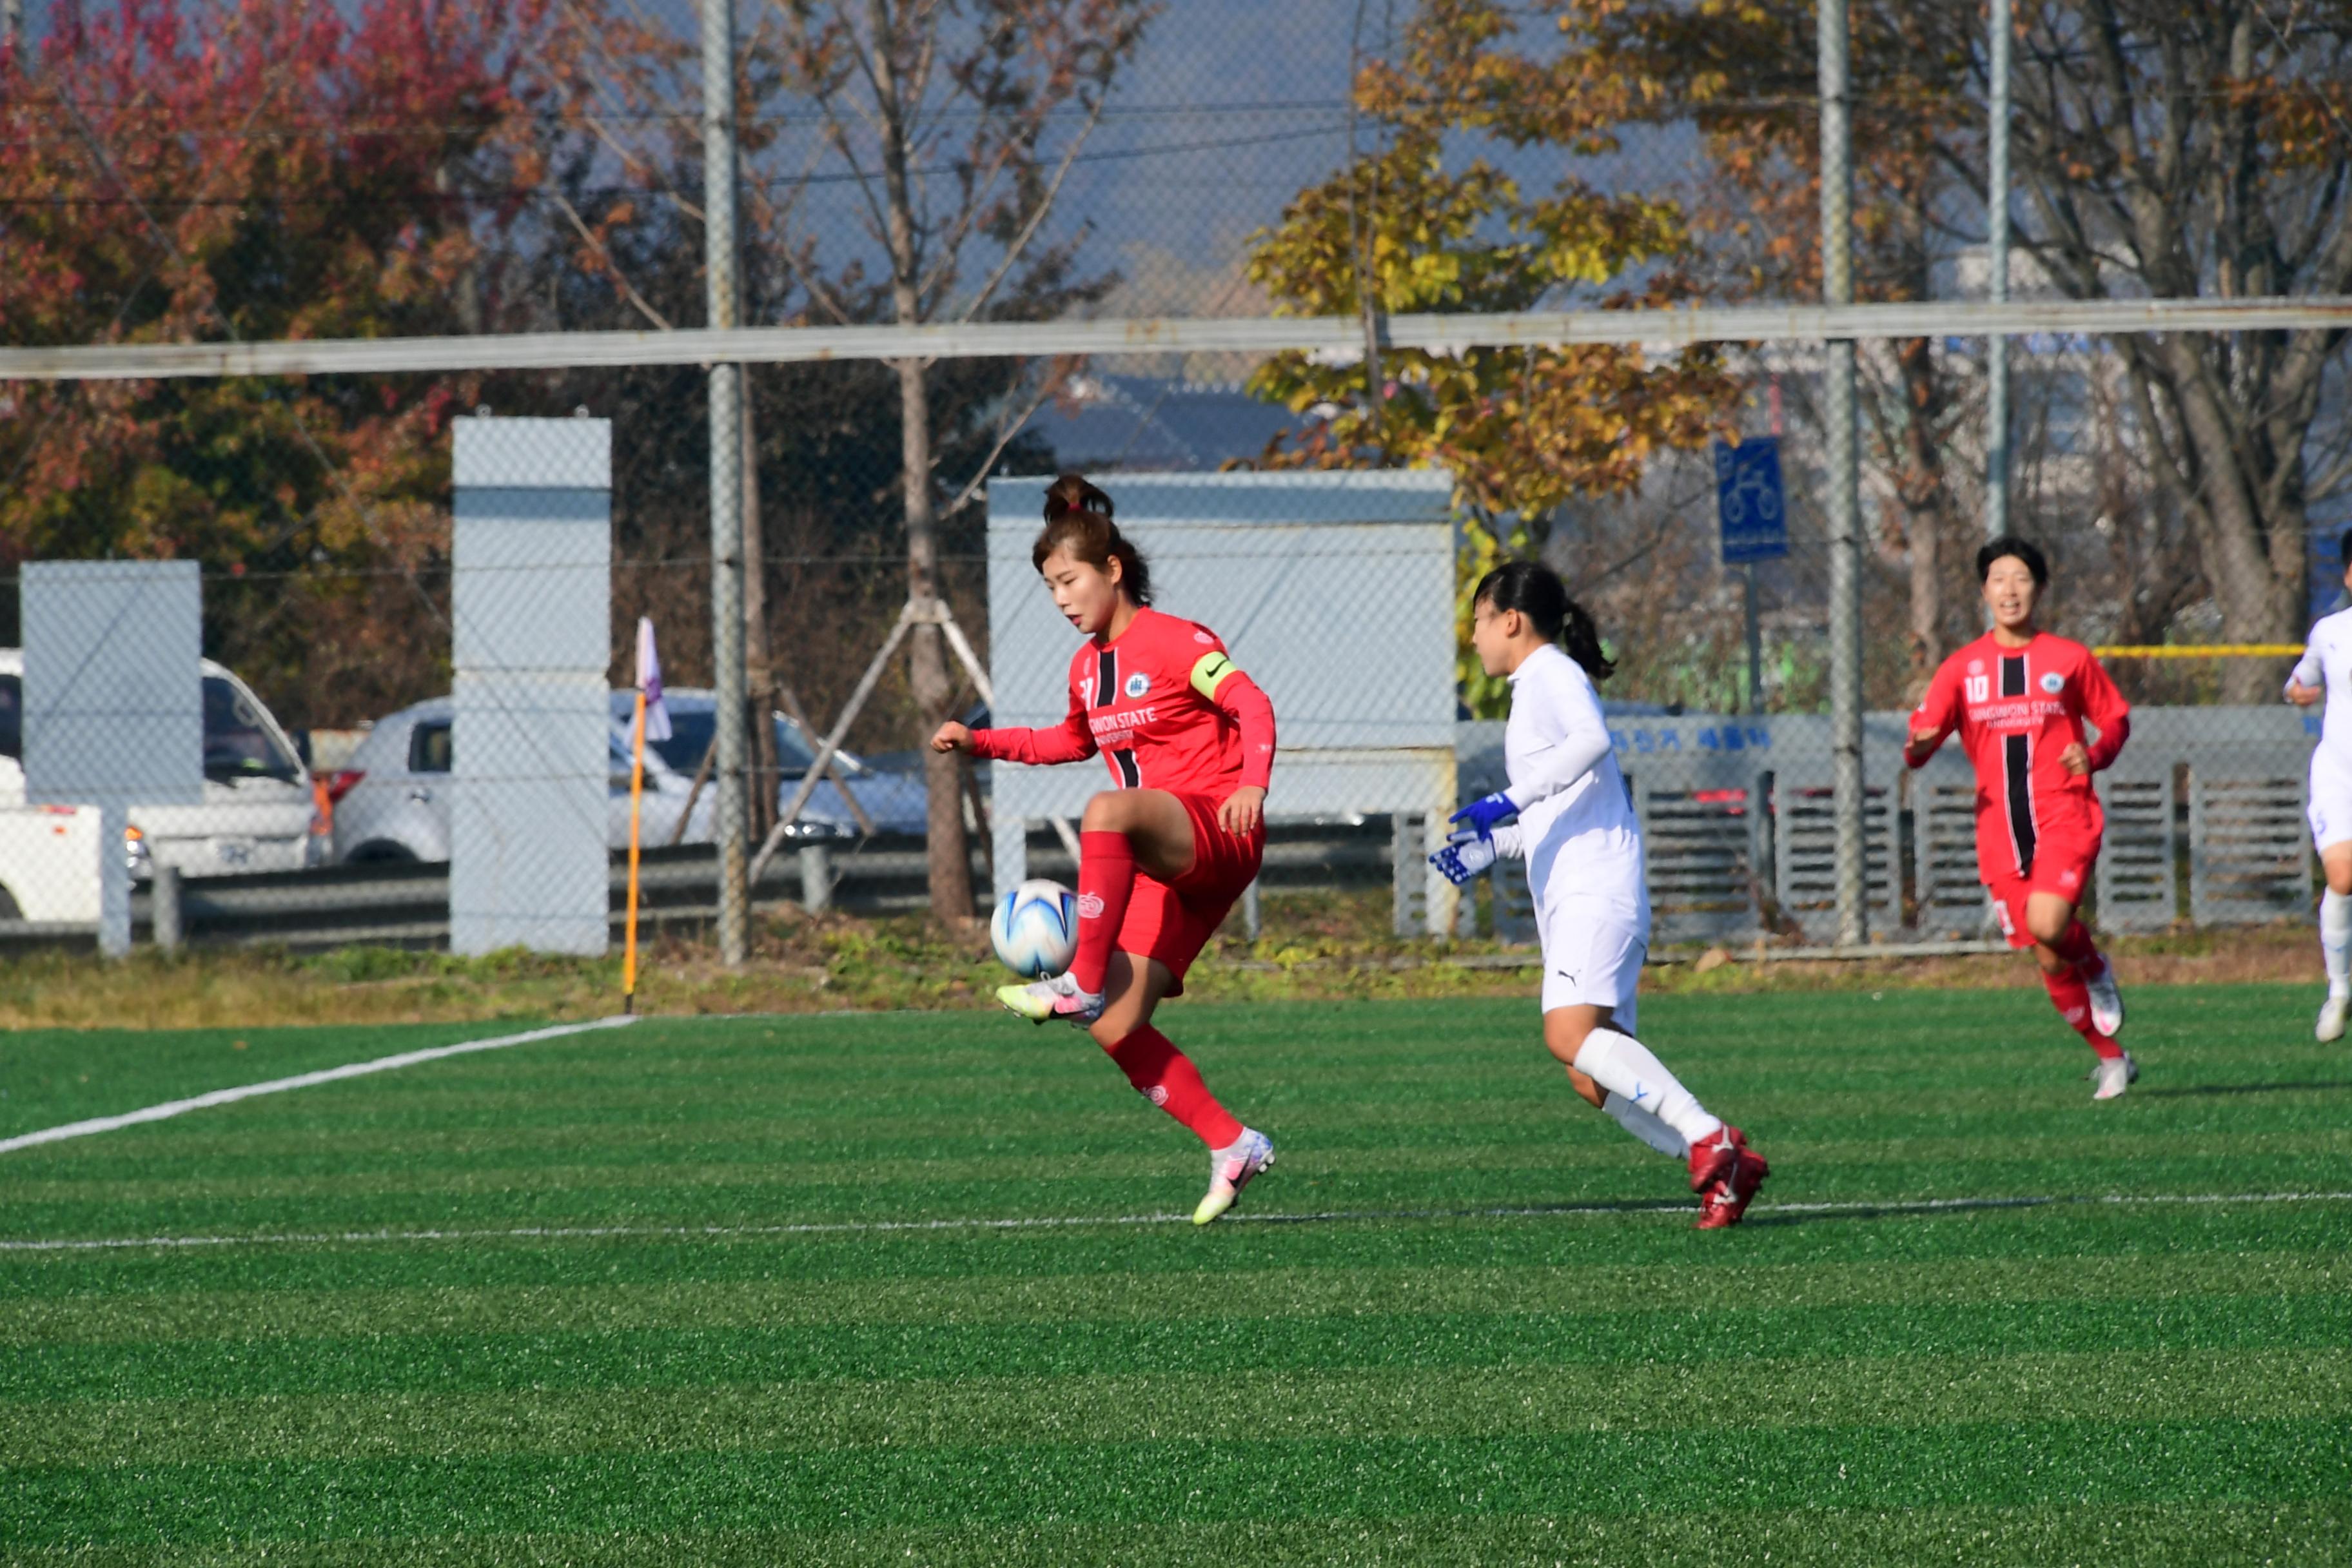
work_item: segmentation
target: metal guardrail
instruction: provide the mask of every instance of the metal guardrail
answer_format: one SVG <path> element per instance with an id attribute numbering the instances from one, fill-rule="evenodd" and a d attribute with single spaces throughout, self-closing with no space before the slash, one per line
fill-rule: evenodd
<path id="1" fill-rule="evenodd" d="M 449 868 L 446 863 L 378 864 L 182 880 L 178 896 L 181 938 L 191 945 L 275 945 L 302 952 L 363 944 L 434 948 L 448 941 Z M 821 871 L 829 877 L 820 905 L 862 914 L 905 913 L 928 907 L 928 859 L 919 839 L 893 837 L 871 839 L 856 848 L 776 858 L 752 891 L 754 907 L 769 910 L 812 902 L 803 874 Z M 1264 881 L 1269 886 L 1310 888 L 1382 883 L 1389 878 L 1391 853 L 1387 824 L 1374 821 L 1360 828 L 1339 826 L 1296 830 L 1268 846 Z M 709 845 L 646 851 L 641 868 L 641 930 L 709 924 L 717 919 L 715 856 Z M 95 934 L 87 925 L 0 921 L 0 950 L 37 947 L 91 948 Z M 1070 881 L 1076 867 L 1059 843 L 1045 834 L 1031 850 L 1031 874 Z M 133 933 L 141 943 L 154 941 L 157 892 L 147 883 L 132 896 Z M 625 895 L 625 863 L 616 856 L 610 875 L 612 931 L 619 937 Z M 988 868 L 975 857 L 974 886 L 988 887 Z"/>

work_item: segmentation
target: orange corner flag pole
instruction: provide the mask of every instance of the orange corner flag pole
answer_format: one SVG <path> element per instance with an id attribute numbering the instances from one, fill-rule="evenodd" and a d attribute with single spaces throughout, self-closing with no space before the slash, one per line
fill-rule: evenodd
<path id="1" fill-rule="evenodd" d="M 637 973 L 640 844 L 641 813 L 647 700 L 642 687 L 635 693 L 630 805 L 624 974 L 624 1013 L 633 1013 Z"/>

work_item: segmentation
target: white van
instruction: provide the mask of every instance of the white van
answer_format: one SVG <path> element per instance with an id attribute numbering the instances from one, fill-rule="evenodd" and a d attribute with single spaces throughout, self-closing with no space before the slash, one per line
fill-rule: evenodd
<path id="1" fill-rule="evenodd" d="M 201 805 L 131 807 L 125 852 L 135 878 L 148 878 L 156 864 L 171 865 L 189 878 L 299 869 L 325 861 L 329 829 L 309 773 L 283 729 L 242 679 L 208 658 L 202 663 L 205 780 Z M 88 925 L 98 920 L 98 815 L 92 807 L 26 805 L 22 765 L 22 650 L 0 647 L 0 919 Z"/>

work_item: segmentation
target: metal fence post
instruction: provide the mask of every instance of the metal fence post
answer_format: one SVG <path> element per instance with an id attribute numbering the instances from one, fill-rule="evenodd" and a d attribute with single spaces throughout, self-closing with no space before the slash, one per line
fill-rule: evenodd
<path id="1" fill-rule="evenodd" d="M 184 946 L 184 933 L 181 876 L 177 867 L 159 863 L 154 868 L 151 894 L 151 913 L 152 938 L 155 947 L 166 953 L 177 953 Z"/>
<path id="2" fill-rule="evenodd" d="M 802 906 L 808 914 L 824 913 L 831 908 L 834 880 L 828 847 L 819 842 L 802 845 L 797 853 L 798 868 L 802 887 Z"/>
<path id="3" fill-rule="evenodd" d="M 747 957 L 749 902 L 745 764 L 746 761 L 741 418 L 742 366 L 719 363 L 709 370 L 709 490 L 712 570 L 713 683 L 717 726 L 714 772 L 719 949 L 724 964 L 740 967 Z M 739 310 L 731 0 L 702 0 L 701 26 L 708 327 L 726 331 L 739 326 Z"/>
<path id="4" fill-rule="evenodd" d="M 1835 863 L 1839 941 L 1852 945 L 1867 940 L 1862 735 L 1860 559 L 1854 341 L 1841 338 L 1826 344 L 1824 403 L 1830 587 L 1829 622 L 1834 807 L 1837 831 Z M 1821 137 L 1823 300 L 1828 307 L 1850 304 L 1853 299 L 1851 213 L 1853 189 L 1846 0 L 1820 0 L 1818 12 Z"/>
<path id="5" fill-rule="evenodd" d="M 2009 298 L 2010 212 L 2010 94 L 2011 29 L 2010 0 L 1990 0 L 1988 222 L 1988 300 L 1996 304 Z M 2010 385 L 2007 337 L 1997 332 L 1987 339 L 1987 388 L 1986 537 L 2000 538 L 2009 531 Z"/>

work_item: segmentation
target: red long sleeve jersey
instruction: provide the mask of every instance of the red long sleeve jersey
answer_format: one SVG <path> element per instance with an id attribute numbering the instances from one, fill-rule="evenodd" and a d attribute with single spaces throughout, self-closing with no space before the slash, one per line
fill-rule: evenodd
<path id="1" fill-rule="evenodd" d="M 2103 830 L 2103 814 L 2089 773 L 2072 775 L 2059 759 L 2069 742 L 2084 742 L 2093 773 L 2110 765 L 2129 735 L 2128 706 L 2087 647 L 2042 633 L 2021 648 L 2004 647 L 1989 633 L 1951 655 L 1939 668 L 1910 722 L 1911 732 L 1934 731 L 1938 742 L 1957 730 L 1976 773 L 1979 860 L 1986 874 L 2030 871 L 2037 844 L 2044 836 L 2086 840 Z M 2085 740 L 2085 720 L 2099 731 L 2095 741 Z"/>
<path id="2" fill-rule="evenodd" d="M 1224 799 L 1237 787 L 1268 785 L 1276 744 L 1275 711 L 1265 694 L 1233 663 L 1222 640 L 1199 625 L 1144 606 L 1117 639 L 1087 641 L 1074 657 L 1069 670 L 1069 708 L 1063 723 L 1049 728 L 984 730 L 972 733 L 973 752 L 985 758 L 1041 764 L 1076 761 L 1100 751 L 1118 788 L 1151 788 Z"/>

